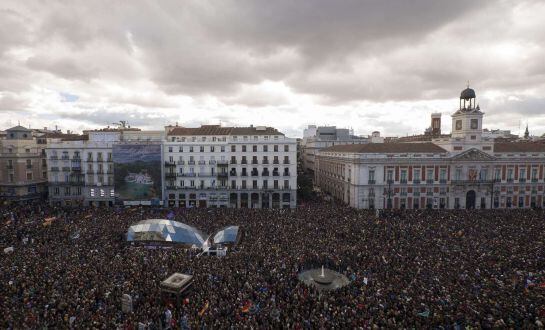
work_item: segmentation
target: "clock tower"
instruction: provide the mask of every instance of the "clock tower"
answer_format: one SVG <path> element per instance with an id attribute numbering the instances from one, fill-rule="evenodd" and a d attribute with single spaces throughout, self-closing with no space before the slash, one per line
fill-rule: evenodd
<path id="1" fill-rule="evenodd" d="M 482 136 L 482 121 L 484 113 L 480 111 L 479 105 L 476 105 L 476 96 L 475 91 L 468 86 L 466 89 L 461 92 L 459 103 L 459 108 L 452 116 L 452 126 L 451 137 L 459 141 L 463 141 L 470 144 L 474 143 L 478 144 L 481 140 Z"/>

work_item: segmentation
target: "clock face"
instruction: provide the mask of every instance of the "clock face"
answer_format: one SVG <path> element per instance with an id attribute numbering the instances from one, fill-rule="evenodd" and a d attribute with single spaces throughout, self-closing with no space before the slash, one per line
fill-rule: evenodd
<path id="1" fill-rule="evenodd" d="M 459 120 L 457 121 L 456 122 L 456 130 L 461 130 L 462 128 L 462 122 L 463 121 Z"/>

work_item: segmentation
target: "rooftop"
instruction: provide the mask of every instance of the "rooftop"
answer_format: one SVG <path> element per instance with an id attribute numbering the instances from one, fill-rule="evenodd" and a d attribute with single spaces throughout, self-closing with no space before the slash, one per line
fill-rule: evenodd
<path id="1" fill-rule="evenodd" d="M 169 128 L 171 128 L 167 135 L 172 136 L 211 135 L 285 135 L 276 129 L 271 127 L 260 126 L 240 127 L 222 127 L 219 125 L 202 125 L 202 126 L 194 128 L 174 126 Z"/>
<path id="2" fill-rule="evenodd" d="M 545 143 L 541 142 L 498 142 L 494 144 L 494 152 L 539 152 L 545 152 Z"/>
<path id="3" fill-rule="evenodd" d="M 337 152 L 360 153 L 446 153 L 446 150 L 432 143 L 401 143 L 394 142 L 390 143 L 382 143 L 360 144 L 338 145 L 323 149 L 324 152 Z"/>

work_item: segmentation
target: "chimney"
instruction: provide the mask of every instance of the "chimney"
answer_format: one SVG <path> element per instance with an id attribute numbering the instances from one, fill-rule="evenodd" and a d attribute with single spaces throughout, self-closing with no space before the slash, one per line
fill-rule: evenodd
<path id="1" fill-rule="evenodd" d="M 431 118 L 431 132 L 433 136 L 437 136 L 441 135 L 441 113 L 432 113 Z"/>

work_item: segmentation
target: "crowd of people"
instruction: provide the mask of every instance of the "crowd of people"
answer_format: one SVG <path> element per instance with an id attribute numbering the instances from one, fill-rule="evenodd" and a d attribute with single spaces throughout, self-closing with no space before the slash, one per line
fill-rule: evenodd
<path id="1" fill-rule="evenodd" d="M 373 212 L 340 206 L 313 204 L 289 210 L 217 209 L 160 209 L 140 208 L 64 209 L 35 204 L 26 206 L 1 206 L 0 211 L 0 243 L 3 250 L 0 272 L 0 326 L 5 329 L 42 328 L 148 329 L 241 328 L 434 328 L 453 329 L 476 328 L 540 328 L 545 322 L 545 213 L 539 210 L 411 210 L 384 212 L 377 218 Z M 167 214 L 175 220 L 194 226 L 207 233 L 213 233 L 228 225 L 239 225 L 244 237 L 225 257 L 205 256 L 183 248 L 151 248 L 127 243 L 123 237 L 130 225 L 147 218 L 166 218 Z M 351 281 L 349 285 L 335 291 L 319 291 L 300 282 L 297 275 L 304 270 L 323 265 L 345 274 Z M 172 296 L 161 294 L 160 282 L 175 272 L 194 275 L 192 287 L 178 303 Z M 133 298 L 132 312 L 122 311 L 122 297 L 126 293 Z"/>

